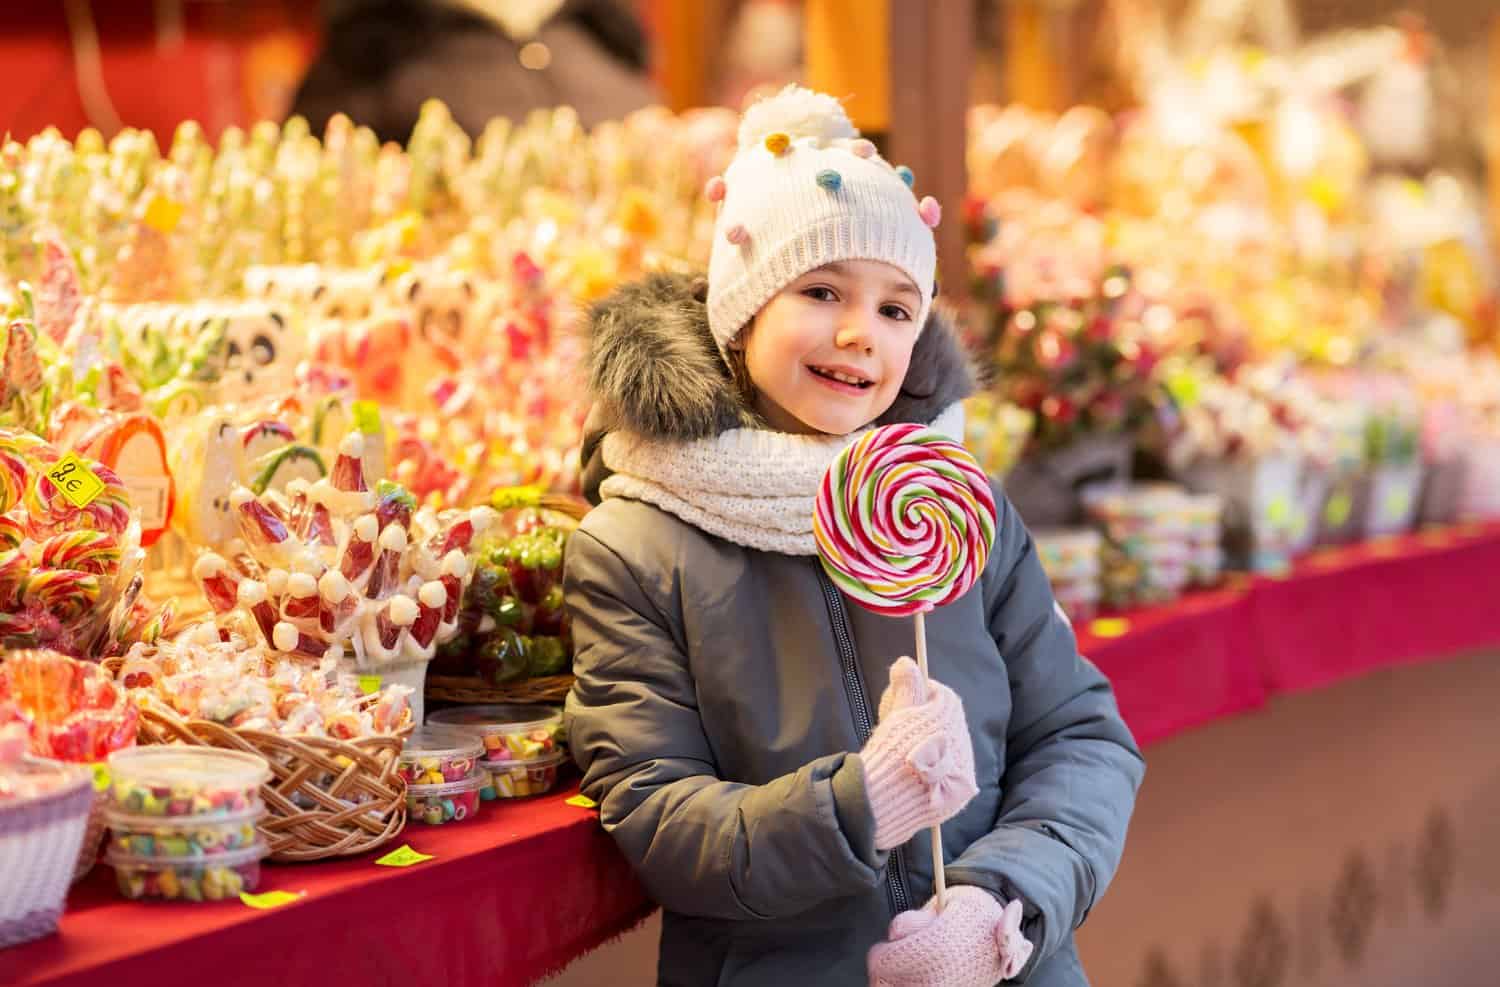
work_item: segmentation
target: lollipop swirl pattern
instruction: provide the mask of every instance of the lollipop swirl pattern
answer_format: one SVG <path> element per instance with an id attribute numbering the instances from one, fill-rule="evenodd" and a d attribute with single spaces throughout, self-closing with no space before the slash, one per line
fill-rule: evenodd
<path id="1" fill-rule="evenodd" d="M 867 433 L 840 454 L 821 483 L 814 516 L 814 528 L 824 569 L 844 593 L 869 610 L 896 618 L 924 613 L 958 599 L 980 578 L 995 534 L 996 505 L 988 479 L 968 450 L 935 431 L 916 424 L 886 426 Z"/>

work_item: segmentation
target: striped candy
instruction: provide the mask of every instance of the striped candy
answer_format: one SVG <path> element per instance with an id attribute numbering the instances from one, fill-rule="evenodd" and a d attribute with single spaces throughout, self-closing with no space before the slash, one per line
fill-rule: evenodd
<path id="1" fill-rule="evenodd" d="M 996 506 L 988 479 L 968 450 L 935 431 L 916 424 L 885 426 L 868 433 L 839 454 L 822 481 L 815 509 L 814 528 L 824 569 L 844 593 L 869 610 L 891 616 L 907 616 L 949 603 L 966 593 L 981 575 L 995 534 Z"/>

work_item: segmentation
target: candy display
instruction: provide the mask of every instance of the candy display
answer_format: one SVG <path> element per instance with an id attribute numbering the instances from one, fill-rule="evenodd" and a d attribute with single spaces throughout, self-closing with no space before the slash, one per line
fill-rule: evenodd
<path id="1" fill-rule="evenodd" d="M 1106 606 L 1117 608 L 1168 602 L 1178 596 L 1189 584 L 1193 556 L 1187 502 L 1180 489 L 1164 485 L 1153 485 L 1117 490 L 1091 491 L 1085 495 L 1086 509 L 1105 537 L 1102 549 L 1102 599 Z"/>
<path id="2" fill-rule="evenodd" d="M 27 750 L 35 756 L 76 763 L 96 763 L 135 744 L 139 715 L 135 702 L 97 666 L 46 649 L 9 651 L 0 662 L 0 707 L 8 706 L 27 730 Z"/>
<path id="3" fill-rule="evenodd" d="M 479 769 L 486 777 L 480 792 L 481 800 L 524 798 L 549 792 L 555 787 L 561 770 L 568 760 L 566 752 L 557 751 L 536 758 L 514 760 L 506 762 L 481 761 Z"/>
<path id="4" fill-rule="evenodd" d="M 173 857 L 162 855 L 139 856 L 111 848 L 105 859 L 114 870 L 120 894 L 129 899 L 154 898 L 198 902 L 234 899 L 243 892 L 254 892 L 259 885 L 261 876 L 261 861 L 267 854 L 265 843 L 258 843 L 241 849 L 197 856 Z"/>
<path id="5" fill-rule="evenodd" d="M 526 678 L 563 674 L 570 669 L 572 651 L 569 621 L 562 604 L 561 573 L 567 541 L 577 522 L 555 511 L 526 507 L 507 509 L 490 533 L 476 542 L 473 555 L 474 573 L 458 612 L 458 634 L 439 648 L 434 668 L 448 674 L 475 675 L 494 686 Z M 507 497 L 497 493 L 494 503 L 507 505 Z"/>
<path id="6" fill-rule="evenodd" d="M 337 658 L 310 662 L 274 654 L 233 634 L 223 641 L 213 624 L 199 624 L 175 640 L 135 646 L 119 665 L 118 680 L 145 707 L 159 706 L 187 719 L 202 719 L 230 726 L 288 735 L 325 736 L 343 740 L 398 733 L 411 723 L 410 687 L 389 683 L 371 692 L 362 689 L 355 675 L 340 674 Z"/>
<path id="7" fill-rule="evenodd" d="M 342 657 L 347 650 L 359 670 L 430 661 L 438 645 L 458 634 L 457 605 L 472 575 L 467 555 L 471 542 L 491 525 L 495 513 L 488 508 L 438 513 L 426 508 L 418 510 L 412 497 L 401 487 L 383 480 L 371 486 L 364 473 L 365 435 L 355 430 L 342 440 L 328 476 L 313 481 L 291 480 L 283 495 L 237 487 L 230 493 L 230 507 L 239 532 L 222 553 L 206 551 L 193 565 L 193 575 L 216 614 L 248 637 L 258 637 L 272 652 L 313 660 Z"/>
<path id="8" fill-rule="evenodd" d="M 1076 623 L 1091 620 L 1097 614 L 1102 596 L 1101 579 L 1102 538 L 1097 531 L 1090 529 L 1039 529 L 1032 533 L 1038 556 L 1048 576 L 1058 603 L 1071 621 Z"/>
<path id="9" fill-rule="evenodd" d="M 0 427 L 0 501 L 7 505 L 0 526 L 0 637 L 11 647 L 46 647 L 80 655 L 102 656 L 121 651 L 133 641 L 155 635 L 167 621 L 167 609 L 152 612 L 140 595 L 140 526 L 132 517 L 128 496 L 118 477 L 102 464 L 62 451 L 30 433 Z"/>
<path id="10" fill-rule="evenodd" d="M 108 760 L 112 779 L 110 793 L 114 812 L 133 817 L 160 817 L 198 821 L 234 817 L 259 807 L 259 788 L 270 776 L 270 768 L 262 757 L 248 753 L 207 748 L 144 747 L 112 754 Z"/>
<path id="11" fill-rule="evenodd" d="M 400 757 L 398 775 L 410 785 L 439 785 L 463 780 L 472 773 L 476 762 L 484 753 L 484 744 L 475 734 L 459 729 L 429 725 L 416 728 L 407 738 Z"/>
<path id="12" fill-rule="evenodd" d="M 468 776 L 455 781 L 432 785 L 420 784 L 407 786 L 407 805 L 408 819 L 431 825 L 439 825 L 451 822 L 460 822 L 474 817 L 477 813 L 481 799 L 480 793 L 486 782 L 487 773 L 477 766 Z"/>
<path id="13" fill-rule="evenodd" d="M 264 814 L 263 808 L 258 804 L 241 812 L 218 816 L 163 817 L 126 815 L 111 811 L 105 817 L 111 833 L 108 853 L 122 857 L 179 859 L 197 857 L 211 858 L 239 851 L 254 845 L 258 839 L 256 823 Z"/>
<path id="14" fill-rule="evenodd" d="M 561 747 L 563 723 L 561 710 L 553 707 L 517 705 L 479 705 L 440 710 L 430 716 L 427 722 L 457 728 L 481 740 L 483 747 L 482 761 L 489 763 L 533 760 L 553 753 Z"/>
<path id="15" fill-rule="evenodd" d="M 819 487 L 814 526 L 823 566 L 838 587 L 867 609 L 893 616 L 905 616 L 933 609 L 962 596 L 981 575 L 995 532 L 995 502 L 989 482 L 967 450 L 934 431 L 916 425 L 887 426 L 868 433 L 840 453 Z"/>

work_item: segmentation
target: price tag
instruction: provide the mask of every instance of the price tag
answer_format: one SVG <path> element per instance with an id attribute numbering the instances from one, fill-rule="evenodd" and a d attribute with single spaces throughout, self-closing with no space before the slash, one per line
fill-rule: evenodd
<path id="1" fill-rule="evenodd" d="M 84 509 L 105 490 L 106 485 L 86 464 L 84 460 L 75 453 L 69 452 L 46 471 L 45 475 L 58 489 L 64 498 L 77 509 Z"/>
<path id="2" fill-rule="evenodd" d="M 252 908 L 266 910 L 286 905 L 299 900 L 304 896 L 305 892 L 292 893 L 283 891 L 270 891 L 259 894 L 252 894 L 243 892 L 239 895 L 241 902 Z"/>
<path id="3" fill-rule="evenodd" d="M 382 683 L 382 676 L 373 674 L 362 674 L 358 676 L 358 685 L 361 693 L 367 695 L 375 693 L 381 689 Z"/>
<path id="4" fill-rule="evenodd" d="M 578 807 L 585 809 L 592 809 L 597 807 L 597 803 L 586 796 L 580 794 L 567 799 L 565 804 Z"/>
<path id="5" fill-rule="evenodd" d="M 1409 489 L 1402 488 L 1391 491 L 1387 496 L 1385 502 L 1385 509 L 1388 517 L 1393 518 L 1404 517 L 1411 505 L 1412 497 Z"/>
<path id="6" fill-rule="evenodd" d="M 1291 507 L 1289 499 L 1285 496 L 1277 496 L 1267 506 L 1267 518 L 1273 524 L 1279 525 L 1285 522 L 1290 516 Z"/>
<path id="7" fill-rule="evenodd" d="M 120 480 L 130 494 L 132 505 L 140 509 L 142 530 L 152 531 L 164 528 L 169 520 L 168 508 L 171 480 L 164 476 L 121 475 Z"/>
<path id="8" fill-rule="evenodd" d="M 379 434 L 382 429 L 382 420 L 379 405 L 373 401 L 365 400 L 355 400 L 351 406 L 351 413 L 354 425 L 362 434 Z"/>
<path id="9" fill-rule="evenodd" d="M 1131 626 L 1129 620 L 1124 618 L 1099 618 L 1092 621 L 1089 625 L 1089 632 L 1095 636 L 1103 638 L 1118 638 L 1129 632 Z"/>
<path id="10" fill-rule="evenodd" d="M 107 763 L 99 762 L 91 765 L 93 778 L 92 783 L 95 792 L 101 793 L 107 791 L 113 782 Z"/>
<path id="11" fill-rule="evenodd" d="M 375 861 L 376 865 L 394 867 L 408 867 L 432 859 L 432 855 L 423 854 L 414 850 L 408 845 L 403 845 L 402 847 L 382 857 Z"/>
<path id="12" fill-rule="evenodd" d="M 144 215 L 144 224 L 162 234 L 169 234 L 173 232 L 180 221 L 183 213 L 183 206 L 179 203 L 163 196 L 157 195 L 148 203 Z"/>
<path id="13" fill-rule="evenodd" d="M 1341 491 L 1330 496 L 1325 508 L 1325 520 L 1332 527 L 1340 527 L 1348 521 L 1352 511 L 1352 499 L 1348 493 Z"/>

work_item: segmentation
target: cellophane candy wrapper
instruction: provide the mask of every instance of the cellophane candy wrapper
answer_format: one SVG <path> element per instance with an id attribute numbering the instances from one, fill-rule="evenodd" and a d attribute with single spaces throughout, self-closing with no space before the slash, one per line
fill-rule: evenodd
<path id="1" fill-rule="evenodd" d="M 0 667 L 0 710 L 9 704 L 26 727 L 26 748 L 32 755 L 76 763 L 97 763 L 105 760 L 110 753 L 135 745 L 140 714 L 133 700 L 100 667 L 46 649 L 9 651 Z M 0 747 L 12 726 L 5 726 L 5 716 L 0 714 Z"/>
<path id="2" fill-rule="evenodd" d="M 46 471 L 64 458 L 64 451 L 25 431 L 0 428 L 0 642 L 12 648 L 45 647 L 92 659 L 117 654 L 135 640 L 149 639 L 170 622 L 171 604 L 156 610 L 141 598 L 143 550 L 140 546 L 140 529 L 121 480 L 104 465 L 83 458 L 82 463 L 100 482 L 104 489 L 82 509 L 71 504 Z"/>
<path id="3" fill-rule="evenodd" d="M 275 653 L 262 644 L 222 632 L 214 623 L 206 621 L 189 628 L 176 638 L 132 647 L 118 668 L 117 679 L 145 708 L 158 707 L 183 718 L 209 720 L 223 725 L 286 735 L 321 736 L 341 740 L 398 733 L 411 722 L 410 687 L 390 684 L 368 695 L 360 687 L 356 676 L 338 674 L 336 657 L 309 660 Z"/>
<path id="4" fill-rule="evenodd" d="M 457 634 L 441 647 L 433 670 L 446 674 L 477 675 L 494 686 L 525 679 L 566 673 L 571 667 L 572 643 L 570 622 L 563 606 L 562 566 L 568 540 L 578 523 L 572 516 L 540 506 L 540 497 L 525 497 L 525 491 L 499 491 L 491 502 L 505 507 L 498 524 L 477 544 L 473 556 L 474 573 L 459 612 Z"/>
<path id="5" fill-rule="evenodd" d="M 421 507 L 402 486 L 382 480 L 370 485 L 365 467 L 366 437 L 356 430 L 343 439 L 328 475 L 315 481 L 293 480 L 284 490 L 259 493 L 237 486 L 228 498 L 239 533 L 222 550 L 202 553 L 193 565 L 193 575 L 223 627 L 262 644 L 274 654 L 318 661 L 350 655 L 361 669 L 429 661 L 439 646 L 457 635 L 459 607 L 471 577 L 470 553 L 475 541 L 493 525 L 497 513 L 488 507 L 439 512 Z"/>

